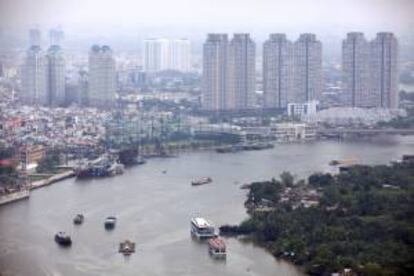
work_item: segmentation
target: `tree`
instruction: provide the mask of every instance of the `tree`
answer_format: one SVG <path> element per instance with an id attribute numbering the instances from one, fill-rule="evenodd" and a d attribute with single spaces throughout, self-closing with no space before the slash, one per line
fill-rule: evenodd
<path id="1" fill-rule="evenodd" d="M 292 187 L 294 183 L 294 176 L 289 172 L 285 171 L 280 174 L 280 177 L 282 184 L 283 185 L 287 187 Z"/>

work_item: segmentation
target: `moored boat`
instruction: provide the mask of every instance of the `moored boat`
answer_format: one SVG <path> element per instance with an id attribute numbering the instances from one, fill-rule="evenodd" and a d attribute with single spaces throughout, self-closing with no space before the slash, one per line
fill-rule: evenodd
<path id="1" fill-rule="evenodd" d="M 217 237 L 215 237 L 208 240 L 208 248 L 210 255 L 216 258 L 226 258 L 226 254 L 227 254 L 226 250 L 226 246 L 224 242 L 221 238 Z"/>
<path id="2" fill-rule="evenodd" d="M 211 183 L 212 181 L 213 180 L 209 177 L 204 177 L 199 179 L 198 179 L 191 182 L 192 185 L 195 186 Z"/>
<path id="3" fill-rule="evenodd" d="M 81 214 L 77 214 L 73 220 L 73 223 L 78 225 L 83 223 L 84 219 L 84 216 Z"/>
<path id="4" fill-rule="evenodd" d="M 211 238 L 216 236 L 215 229 L 213 225 L 205 219 L 200 217 L 195 217 L 191 219 L 191 234 L 195 237 L 199 238 L 200 239 L 207 238 Z"/>
<path id="5" fill-rule="evenodd" d="M 356 158 L 350 158 L 348 159 L 344 159 L 338 160 L 340 159 L 336 160 L 336 159 L 330 161 L 329 164 L 329 165 L 333 166 L 344 165 L 353 165 L 358 163 L 358 159 Z"/>
<path id="6" fill-rule="evenodd" d="M 70 246 L 72 243 L 71 237 L 64 232 L 57 232 L 59 233 L 55 234 L 55 240 L 59 245 L 66 246 Z"/>
<path id="7" fill-rule="evenodd" d="M 116 221 L 116 217 L 112 216 L 108 216 L 110 217 L 107 217 L 104 224 L 106 229 L 113 229 L 115 227 Z"/>

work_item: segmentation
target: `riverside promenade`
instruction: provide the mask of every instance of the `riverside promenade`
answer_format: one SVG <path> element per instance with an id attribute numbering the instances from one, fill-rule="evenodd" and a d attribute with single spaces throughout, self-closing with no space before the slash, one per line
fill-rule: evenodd
<path id="1" fill-rule="evenodd" d="M 30 189 L 31 190 L 39 188 L 50 185 L 57 182 L 65 179 L 70 178 L 75 176 L 75 172 L 72 170 L 71 170 L 57 174 L 54 175 L 46 179 L 44 179 L 32 182 L 29 187 Z"/>

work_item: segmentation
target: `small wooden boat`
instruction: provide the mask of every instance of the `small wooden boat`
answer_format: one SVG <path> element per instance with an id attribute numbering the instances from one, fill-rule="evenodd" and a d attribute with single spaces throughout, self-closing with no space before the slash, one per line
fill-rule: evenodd
<path id="1" fill-rule="evenodd" d="M 72 243 L 71 237 L 64 232 L 58 232 L 55 236 L 54 238 L 57 243 L 62 246 L 70 246 Z"/>
<path id="2" fill-rule="evenodd" d="M 135 243 L 128 240 L 124 240 L 126 241 L 120 243 L 119 250 L 119 252 L 127 256 L 135 252 Z"/>
<path id="3" fill-rule="evenodd" d="M 104 224 L 106 229 L 113 229 L 115 227 L 116 221 L 116 217 L 112 216 L 108 216 L 110 217 L 107 217 Z"/>
<path id="4" fill-rule="evenodd" d="M 77 214 L 73 220 L 73 223 L 78 225 L 82 224 L 84 220 L 84 216 L 81 214 Z"/>
<path id="5" fill-rule="evenodd" d="M 192 187 L 193 186 L 195 186 L 211 183 L 212 181 L 213 180 L 209 177 L 204 177 L 202 178 L 201 178 L 197 180 L 191 182 Z"/>

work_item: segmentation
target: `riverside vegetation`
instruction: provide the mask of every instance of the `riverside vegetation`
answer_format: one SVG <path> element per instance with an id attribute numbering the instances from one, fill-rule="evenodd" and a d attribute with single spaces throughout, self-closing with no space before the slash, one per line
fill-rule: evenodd
<path id="1" fill-rule="evenodd" d="M 304 267 L 305 271 L 312 275 L 329 275 L 334 272 L 343 272 L 345 268 L 353 275 L 409 275 L 414 269 L 414 162 L 389 165 L 369 166 L 359 165 L 351 167 L 346 171 L 336 175 L 317 173 L 311 175 L 306 182 L 302 180 L 296 182 L 290 173 L 283 173 L 280 180 L 273 179 L 269 181 L 251 183 L 245 204 L 250 215 L 248 219 L 235 226 L 225 225 L 220 228 L 222 235 L 246 235 L 269 250 L 275 256 L 287 259 Z"/>

